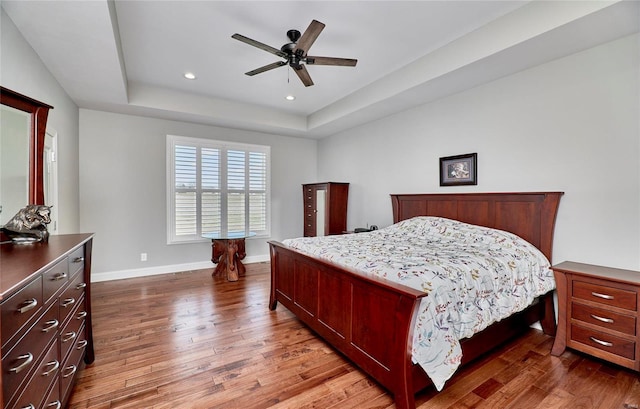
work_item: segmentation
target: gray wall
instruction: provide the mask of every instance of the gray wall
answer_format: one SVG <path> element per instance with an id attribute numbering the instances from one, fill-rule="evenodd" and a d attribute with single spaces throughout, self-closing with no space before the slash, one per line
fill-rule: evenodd
<path id="1" fill-rule="evenodd" d="M 58 172 L 59 178 L 58 233 L 79 233 L 78 161 L 78 142 L 79 138 L 78 123 L 78 108 L 69 97 L 44 65 L 35 52 L 22 36 L 4 10 L 0 9 L 1 20 L 0 25 L 0 43 L 2 54 L 0 61 L 0 83 L 5 87 L 50 105 L 55 108 L 50 111 L 47 124 L 58 132 Z"/>
<path id="2" fill-rule="evenodd" d="M 99 280 L 182 270 L 195 263 L 194 267 L 210 266 L 211 251 L 208 243 L 166 245 L 166 134 L 267 145 L 271 146 L 271 233 L 274 240 L 302 235 L 301 183 L 315 181 L 317 165 L 316 141 L 173 121 L 148 118 L 80 109 L 80 190 L 81 226 L 83 230 L 95 232 L 93 268 L 94 280 Z M 265 239 L 247 239 L 247 261 L 268 260 L 268 247 Z M 148 254 L 148 261 L 141 263 L 139 255 L 144 252 Z"/>
<path id="3" fill-rule="evenodd" d="M 557 223 L 554 262 L 566 259 L 640 269 L 640 154 L 638 60 L 638 35 L 588 50 L 324 139 L 319 142 L 220 128 L 85 110 L 79 111 L 2 10 L 0 84 L 54 106 L 48 124 L 58 132 L 60 233 L 96 231 L 94 275 L 123 271 L 134 275 L 159 272 L 168 265 L 184 266 L 194 262 L 206 263 L 209 257 L 208 243 L 166 246 L 165 181 L 165 137 L 166 133 L 272 145 L 272 238 L 279 239 L 299 235 L 302 230 L 301 183 L 331 180 L 350 182 L 349 227 L 391 224 L 390 193 L 476 191 L 565 190 Z M 438 157 L 471 152 L 479 153 L 479 186 L 444 188 L 438 186 Z M 248 259 L 267 257 L 267 247 L 263 240 L 248 243 Z M 149 254 L 147 263 L 139 262 L 141 251 Z"/>
<path id="4" fill-rule="evenodd" d="M 351 183 L 348 223 L 350 228 L 370 224 L 387 225 L 392 222 L 390 193 L 501 191 L 564 191 L 557 220 L 553 262 L 572 260 L 640 270 L 640 215 L 639 46 L 639 36 L 634 35 L 506 77 L 496 81 L 330 137 L 319 142 L 319 179 L 337 179 Z M 439 187 L 439 157 L 478 152 L 478 186 Z"/>

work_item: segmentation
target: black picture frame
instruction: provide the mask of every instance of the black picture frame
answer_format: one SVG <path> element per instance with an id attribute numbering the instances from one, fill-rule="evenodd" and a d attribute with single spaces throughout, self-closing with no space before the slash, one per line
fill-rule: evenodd
<path id="1" fill-rule="evenodd" d="M 458 155 L 440 158 L 440 186 L 474 185 L 477 185 L 477 153 L 471 153 L 469 154 Z"/>

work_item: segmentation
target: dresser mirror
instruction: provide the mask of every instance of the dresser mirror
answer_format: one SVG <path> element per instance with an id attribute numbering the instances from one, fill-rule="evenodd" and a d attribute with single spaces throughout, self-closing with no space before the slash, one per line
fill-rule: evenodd
<path id="1" fill-rule="evenodd" d="M 0 86 L 0 226 L 4 224 L 23 207 L 28 204 L 44 204 L 44 144 L 48 111 L 53 107 Z"/>

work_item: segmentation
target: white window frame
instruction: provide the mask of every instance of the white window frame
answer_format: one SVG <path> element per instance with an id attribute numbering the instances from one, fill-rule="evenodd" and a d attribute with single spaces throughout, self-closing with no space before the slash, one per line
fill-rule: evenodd
<path id="1" fill-rule="evenodd" d="M 270 146 L 247 144 L 200 138 L 188 137 L 168 134 L 166 139 L 167 195 L 167 244 L 175 244 L 200 242 L 209 240 L 202 237 L 201 224 L 201 209 L 197 209 L 196 233 L 191 235 L 176 235 L 175 213 L 175 145 L 182 145 L 197 147 L 199 153 L 201 148 L 220 149 L 222 165 L 220 171 L 222 202 L 221 210 L 223 214 L 223 233 L 226 233 L 226 217 L 227 207 L 226 200 L 228 192 L 227 183 L 227 167 L 226 154 L 228 150 L 238 150 L 247 152 L 258 152 L 266 154 L 266 184 L 265 223 L 266 229 L 257 233 L 255 237 L 270 237 L 270 231 L 270 155 Z M 248 197 L 251 192 L 247 183 L 245 194 L 247 198 L 245 202 L 245 214 L 248 221 L 250 201 Z M 199 184 L 195 188 L 198 204 L 203 190 Z M 250 177 L 247 172 L 246 178 Z M 198 153 L 198 161 L 200 156 Z M 248 233 L 248 225 L 246 227 Z"/>

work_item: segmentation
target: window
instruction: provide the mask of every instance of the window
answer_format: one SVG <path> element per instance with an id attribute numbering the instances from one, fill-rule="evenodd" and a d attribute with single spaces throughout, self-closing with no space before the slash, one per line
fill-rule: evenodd
<path id="1" fill-rule="evenodd" d="M 254 232 L 259 236 L 269 236 L 269 194 L 270 150 L 268 146 L 252 145 L 168 135 L 167 140 L 168 220 L 168 244 L 202 240 L 201 234 L 213 232 L 224 234 L 231 232 Z"/>

